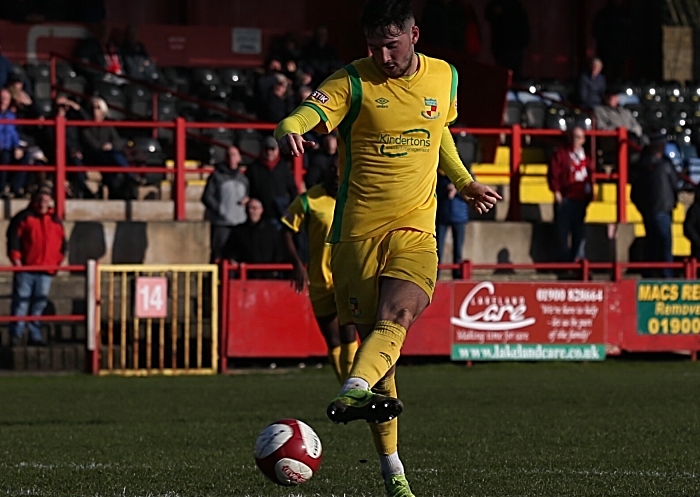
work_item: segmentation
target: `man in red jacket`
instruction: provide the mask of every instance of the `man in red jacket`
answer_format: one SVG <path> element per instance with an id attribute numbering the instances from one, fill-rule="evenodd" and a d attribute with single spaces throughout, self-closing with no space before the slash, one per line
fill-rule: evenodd
<path id="1" fill-rule="evenodd" d="M 14 276 L 11 309 L 12 316 L 41 316 L 48 302 L 48 296 L 55 270 L 43 271 L 32 271 L 30 266 L 57 266 L 63 261 L 65 253 L 65 236 L 62 224 L 56 216 L 52 207 L 52 198 L 49 190 L 42 188 L 35 193 L 28 208 L 20 212 L 13 217 L 7 232 L 8 255 L 13 266 L 27 266 L 29 270 L 16 272 Z M 42 337 L 40 324 L 37 320 L 28 322 L 30 345 L 46 345 Z M 25 325 L 24 321 L 11 323 L 10 330 L 13 346 L 21 343 Z"/>
<path id="2" fill-rule="evenodd" d="M 549 186 L 555 197 L 554 216 L 557 233 L 558 262 L 571 262 L 584 257 L 585 229 L 585 218 L 587 207 L 592 199 L 594 166 L 584 150 L 585 132 L 581 127 L 575 127 L 568 133 L 568 144 L 557 149 L 551 158 L 548 171 L 548 180 Z M 571 235 L 571 244 L 568 243 Z"/>

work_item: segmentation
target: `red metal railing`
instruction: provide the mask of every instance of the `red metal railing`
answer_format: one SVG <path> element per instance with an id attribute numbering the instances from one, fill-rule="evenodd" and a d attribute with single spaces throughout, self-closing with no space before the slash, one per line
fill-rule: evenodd
<path id="1" fill-rule="evenodd" d="M 186 220 L 186 173 L 211 173 L 212 167 L 185 168 L 187 154 L 186 143 L 187 129 L 205 129 L 220 128 L 237 130 L 252 129 L 272 132 L 276 124 L 207 122 L 193 123 L 179 117 L 172 121 L 69 121 L 59 115 L 55 119 L 22 119 L 12 120 L 0 119 L 0 124 L 51 126 L 55 128 L 56 145 L 55 151 L 56 163 L 52 165 L 35 166 L 17 165 L 0 165 L 0 170 L 13 171 L 21 170 L 39 172 L 47 172 L 55 174 L 56 189 L 55 193 L 56 213 L 62 220 L 65 216 L 66 192 L 65 188 L 66 174 L 72 172 L 97 171 L 103 173 L 165 173 L 171 175 L 174 186 L 173 200 L 175 204 L 174 220 Z M 66 161 L 65 129 L 67 125 L 79 127 L 108 126 L 122 128 L 156 128 L 174 129 L 174 167 L 156 166 L 131 166 L 127 167 L 95 165 L 67 166 Z M 539 136 L 560 136 L 564 133 L 559 130 L 537 129 L 524 130 L 518 124 L 508 128 L 452 128 L 453 133 L 467 133 L 477 136 L 493 136 L 506 135 L 511 137 L 510 150 L 510 191 L 509 220 L 520 221 L 520 188 L 522 157 L 522 135 Z M 617 222 L 626 223 L 626 191 L 628 164 L 627 129 L 621 128 L 615 131 L 588 131 L 587 136 L 616 137 L 618 146 L 618 173 L 608 175 L 597 174 L 597 178 L 617 182 Z M 299 188 L 303 190 L 303 157 L 293 157 L 292 164 L 295 180 Z M 494 174 L 481 174 L 486 177 Z"/>

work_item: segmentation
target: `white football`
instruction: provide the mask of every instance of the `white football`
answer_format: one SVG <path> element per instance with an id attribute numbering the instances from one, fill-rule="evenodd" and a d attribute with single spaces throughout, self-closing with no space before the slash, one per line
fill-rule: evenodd
<path id="1" fill-rule="evenodd" d="M 299 420 L 287 418 L 276 421 L 265 427 L 259 435 L 255 444 L 255 457 L 256 463 L 261 472 L 275 483 L 286 486 L 297 485 L 304 483 L 311 479 L 320 466 L 322 457 L 322 446 L 319 437 L 311 427 Z"/>

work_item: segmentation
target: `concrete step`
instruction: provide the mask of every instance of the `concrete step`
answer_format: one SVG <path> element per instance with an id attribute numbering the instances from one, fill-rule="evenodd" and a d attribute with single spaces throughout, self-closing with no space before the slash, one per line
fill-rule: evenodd
<path id="1" fill-rule="evenodd" d="M 11 347 L 5 346 L 0 348 L 0 369 L 19 371 L 86 371 L 86 355 L 85 344 L 79 345 L 50 345 L 46 347 L 30 346 L 17 346 Z"/>

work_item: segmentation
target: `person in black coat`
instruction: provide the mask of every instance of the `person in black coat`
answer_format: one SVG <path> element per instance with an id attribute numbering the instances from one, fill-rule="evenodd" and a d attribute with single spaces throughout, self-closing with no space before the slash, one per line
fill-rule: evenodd
<path id="1" fill-rule="evenodd" d="M 697 185 L 695 191 L 695 196 L 694 201 L 687 211 L 683 226 L 683 230 L 685 237 L 691 242 L 691 257 L 700 260 L 700 185 Z"/>
<path id="2" fill-rule="evenodd" d="M 639 162 L 633 172 L 631 180 L 632 186 L 631 199 L 642 215 L 645 229 L 645 262 L 672 262 L 672 214 L 677 202 L 679 179 L 678 173 L 669 159 L 664 156 L 665 137 L 654 141 L 646 147 Z M 662 277 L 670 278 L 674 275 L 672 269 L 664 269 L 660 272 Z M 656 271 L 649 271 L 646 276 L 653 277 Z"/>
<path id="3" fill-rule="evenodd" d="M 281 156 L 277 142 L 272 136 L 268 136 L 263 139 L 261 157 L 248 167 L 246 172 L 250 185 L 250 197 L 259 199 L 264 209 L 264 217 L 280 229 L 282 225 L 279 221 L 285 213 L 287 208 L 291 202 L 299 193 L 295 183 L 290 162 Z"/>
<path id="4" fill-rule="evenodd" d="M 281 233 L 271 222 L 264 218 L 264 207 L 260 200 L 252 198 L 246 203 L 247 217 L 246 222 L 235 227 L 229 240 L 229 246 L 227 251 L 236 262 L 243 263 L 255 263 L 260 264 L 285 262 L 285 258 Z M 267 279 L 279 277 L 279 272 L 263 271 L 251 271 L 247 273 L 249 279 Z"/>

